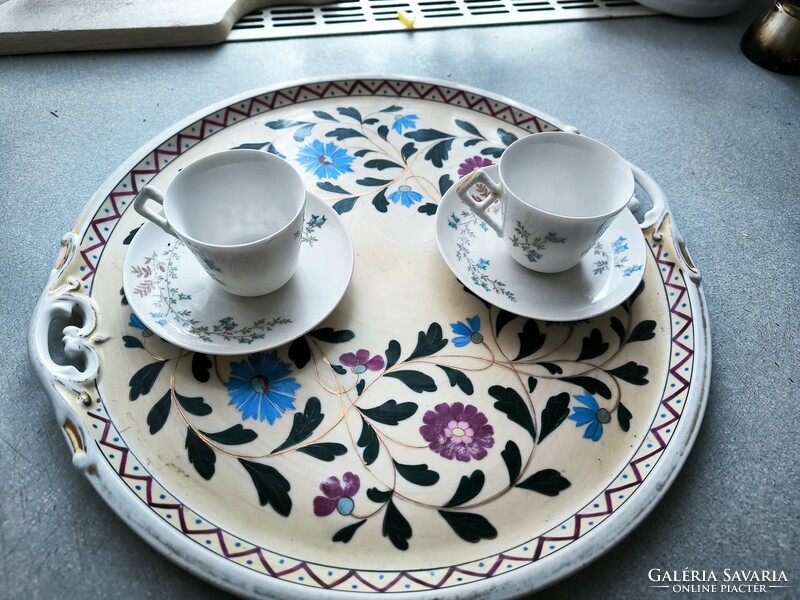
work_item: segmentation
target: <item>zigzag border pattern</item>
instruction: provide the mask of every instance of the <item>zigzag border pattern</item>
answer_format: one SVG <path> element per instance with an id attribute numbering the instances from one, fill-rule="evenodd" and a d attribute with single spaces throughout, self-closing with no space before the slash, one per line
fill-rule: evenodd
<path id="1" fill-rule="evenodd" d="M 693 356 L 692 345 L 681 340 L 690 336 L 693 323 L 682 273 L 675 263 L 667 260 L 662 245 L 651 244 L 666 289 L 675 295 L 670 305 L 670 315 L 677 319 L 672 325 L 672 343 L 669 373 L 675 388 L 661 400 L 665 418 L 652 426 L 640 449 L 649 448 L 629 463 L 621 477 L 634 476 L 631 481 L 612 485 L 590 504 L 559 526 L 521 547 L 472 563 L 431 570 L 382 572 L 380 578 L 388 577 L 385 583 L 375 583 L 375 572 L 343 569 L 302 561 L 283 567 L 287 560 L 263 548 L 254 546 L 217 527 L 209 525 L 192 528 L 192 510 L 165 493 L 156 493 L 160 486 L 136 461 L 101 408 L 88 416 L 103 427 L 98 445 L 114 469 L 151 509 L 183 534 L 199 543 L 202 536 L 211 549 L 226 558 L 275 578 L 326 589 L 379 592 L 424 590 L 455 586 L 491 577 L 537 561 L 585 535 L 595 525 L 618 509 L 643 481 L 668 444 L 681 413 L 680 403 L 691 382 L 681 374 L 680 369 L 688 370 Z M 557 130 L 555 126 L 539 117 L 497 101 L 458 89 L 403 81 L 371 80 L 350 80 L 298 86 L 276 91 L 229 106 L 192 124 L 153 151 L 125 176 L 101 205 L 86 232 L 80 253 L 86 265 L 85 283 L 93 277 L 97 263 L 91 260 L 106 244 L 111 234 L 110 230 L 138 191 L 176 157 L 213 134 L 244 119 L 281 107 L 329 97 L 370 96 L 405 97 L 456 105 L 493 116 L 530 131 Z M 204 521 L 194 518 L 197 525 Z"/>
<path id="2" fill-rule="evenodd" d="M 164 501 L 166 494 L 157 499 L 153 489 L 160 484 L 151 476 L 139 474 L 143 467 L 128 468 L 133 459 L 127 447 L 110 439 L 112 434 L 119 440 L 118 434 L 108 417 L 90 412 L 91 418 L 104 425 L 98 446 L 120 453 L 119 463 L 108 460 L 130 487 L 145 485 L 143 501 L 164 519 L 167 511 L 178 515 L 177 523 L 170 519 L 171 524 L 182 533 L 200 543 L 196 538 L 213 539 L 217 546 L 212 550 L 239 564 L 248 557 L 252 557 L 246 565 L 252 568 L 255 560 L 261 571 L 271 577 L 327 589 L 380 592 L 438 589 L 492 577 L 534 562 L 562 548 L 581 537 L 619 508 L 643 481 L 669 443 L 670 435 L 681 416 L 681 409 L 673 404 L 684 396 L 691 382 L 680 373 L 693 358 L 693 348 L 681 339 L 690 334 L 693 320 L 688 309 L 687 291 L 681 272 L 675 263 L 665 259 L 663 245 L 652 244 L 653 252 L 660 268 L 665 289 L 676 293 L 670 304 L 669 314 L 676 319 L 672 328 L 671 362 L 669 372 L 675 386 L 661 401 L 667 419 L 653 424 L 640 448 L 645 448 L 647 440 L 653 440 L 652 447 L 634 458 L 623 471 L 634 476 L 631 481 L 609 487 L 592 503 L 546 534 L 529 541 L 525 546 L 483 560 L 476 565 L 472 563 L 431 570 L 380 572 L 389 578 L 384 585 L 367 576 L 376 572 L 361 570 L 348 570 L 302 561 L 294 561 L 291 566 L 284 567 L 286 560 L 267 550 L 250 544 L 215 526 L 192 527 L 191 509 L 180 503 Z M 428 577 L 428 573 L 437 575 L 435 581 Z M 244 542 L 249 548 L 240 550 Z M 562 535 L 552 533 L 567 530 Z M 107 458 L 115 459 L 106 452 Z"/>

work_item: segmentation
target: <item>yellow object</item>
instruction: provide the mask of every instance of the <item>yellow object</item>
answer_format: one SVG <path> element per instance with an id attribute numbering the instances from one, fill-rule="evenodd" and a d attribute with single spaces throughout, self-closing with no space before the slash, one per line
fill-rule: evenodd
<path id="1" fill-rule="evenodd" d="M 409 29 L 414 29 L 414 26 L 416 18 L 410 15 L 404 11 L 401 10 L 397 12 L 397 19 L 404 25 Z"/>

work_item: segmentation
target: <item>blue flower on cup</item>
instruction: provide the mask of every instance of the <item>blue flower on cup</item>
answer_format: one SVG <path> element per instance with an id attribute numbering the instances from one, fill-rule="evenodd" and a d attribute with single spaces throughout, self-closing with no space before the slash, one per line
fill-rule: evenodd
<path id="1" fill-rule="evenodd" d="M 252 419 L 266 421 L 271 425 L 288 410 L 294 410 L 295 395 L 300 386 L 294 378 L 289 376 L 292 372 L 289 365 L 279 360 L 276 352 L 272 351 L 268 354 L 264 352 L 255 354 L 244 361 L 230 364 L 231 372 L 230 379 L 225 384 L 230 396 L 230 404 L 236 407 L 242 414 L 243 420 Z"/>
<path id="2" fill-rule="evenodd" d="M 412 130 L 417 128 L 416 123 L 419 117 L 416 114 L 400 115 L 399 114 L 394 117 L 394 122 L 392 127 L 398 134 L 402 134 L 404 129 L 408 129 Z"/>
<path id="3" fill-rule="evenodd" d="M 451 324 L 451 329 L 456 336 L 451 340 L 456 347 L 463 347 L 471 343 L 481 344 L 483 340 L 483 336 L 479 333 L 480 327 L 480 319 L 478 315 L 466 318 L 467 323 L 460 321 Z"/>
<path id="4" fill-rule="evenodd" d="M 389 200 L 396 204 L 400 202 L 403 206 L 408 207 L 413 206 L 413 204 L 421 201 L 423 197 L 421 194 L 415 191 L 409 185 L 400 185 L 398 190 L 389 195 Z"/>
<path id="5" fill-rule="evenodd" d="M 620 236 L 619 238 L 612 243 L 613 247 L 614 254 L 620 254 L 620 253 L 628 250 L 628 246 L 625 242 L 628 240 L 624 236 Z"/>
<path id="6" fill-rule="evenodd" d="M 567 418 L 576 422 L 576 427 L 580 427 L 588 425 L 582 436 L 586 439 L 590 439 L 595 442 L 601 439 L 604 425 L 610 422 L 611 416 L 608 410 L 600 407 L 592 395 L 586 392 L 584 394 L 573 397 L 578 401 L 585 406 L 573 407 L 573 414 Z"/>
<path id="7" fill-rule="evenodd" d="M 355 159 L 347 153 L 345 149 L 337 147 L 333 142 L 325 143 L 315 139 L 311 144 L 305 145 L 300 151 L 297 158 L 299 163 L 308 171 L 320 179 L 337 179 L 341 174 L 353 171 L 351 164 Z"/>

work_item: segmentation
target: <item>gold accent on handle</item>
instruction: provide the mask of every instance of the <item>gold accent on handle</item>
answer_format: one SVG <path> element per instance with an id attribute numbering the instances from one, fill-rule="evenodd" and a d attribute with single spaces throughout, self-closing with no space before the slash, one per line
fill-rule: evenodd
<path id="1" fill-rule="evenodd" d="M 73 448 L 73 454 L 80 452 L 85 452 L 85 450 L 80 432 L 75 424 L 68 419 L 64 422 L 63 428 Z"/>
<path id="2" fill-rule="evenodd" d="M 59 269 L 63 266 L 67 259 L 69 255 L 69 242 L 63 239 L 61 246 L 61 251 L 59 257 L 55 266 L 55 270 Z"/>
<path id="3" fill-rule="evenodd" d="M 479 171 L 477 170 L 473 170 L 457 187 L 457 191 L 461 191 L 463 189 L 468 186 L 472 179 L 476 176 Z"/>

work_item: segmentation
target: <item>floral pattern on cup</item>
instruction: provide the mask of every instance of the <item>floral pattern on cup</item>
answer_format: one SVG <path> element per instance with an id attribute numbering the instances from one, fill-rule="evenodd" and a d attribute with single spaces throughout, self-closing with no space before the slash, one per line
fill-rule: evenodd
<path id="1" fill-rule="evenodd" d="M 605 249 L 604 245 L 600 242 L 595 243 L 594 248 L 594 256 L 598 257 L 594 262 L 594 267 L 593 271 L 594 275 L 599 275 L 611 269 L 618 269 L 622 271 L 624 277 L 630 277 L 635 272 L 643 270 L 644 266 L 642 263 L 630 264 L 627 254 L 629 249 L 627 240 L 624 236 L 620 236 L 614 241 L 613 241 L 609 250 Z"/>
<path id="2" fill-rule="evenodd" d="M 488 292 L 492 291 L 507 298 L 513 302 L 517 302 L 514 292 L 510 290 L 505 282 L 492 276 L 489 270 L 491 261 L 483 257 L 477 257 L 473 254 L 472 241 L 478 233 L 475 229 L 479 228 L 484 233 L 488 233 L 488 226 L 474 212 L 463 210 L 458 214 L 453 213 L 448 220 L 448 226 L 458 231 L 458 240 L 456 258 L 459 262 L 466 262 L 470 276 L 473 283 Z M 493 205 L 487 210 L 493 214 L 499 214 L 499 205 Z"/>
<path id="3" fill-rule="evenodd" d="M 549 232 L 545 235 L 537 236 L 532 235 L 524 226 L 521 222 L 517 219 L 514 230 L 514 235 L 508 237 L 514 248 L 520 248 L 530 262 L 536 262 L 542 258 L 542 253 L 549 244 L 563 244 L 567 240 L 555 233 Z"/>
<path id="4" fill-rule="evenodd" d="M 251 344 L 257 339 L 262 339 L 267 331 L 271 331 L 276 327 L 292 323 L 291 319 L 282 317 L 262 318 L 241 326 L 229 315 L 222 316 L 215 322 L 200 322 L 187 302 L 192 300 L 192 295 L 181 291 L 179 284 L 178 270 L 184 246 L 182 241 L 177 240 L 159 254 L 155 252 L 144 260 L 142 264 L 135 265 L 130 269 L 139 281 L 133 293 L 143 297 L 156 295 L 155 306 L 161 310 L 149 314 L 161 327 L 171 323 L 207 342 L 212 342 L 215 338 L 227 341 L 236 341 L 245 345 Z"/>

